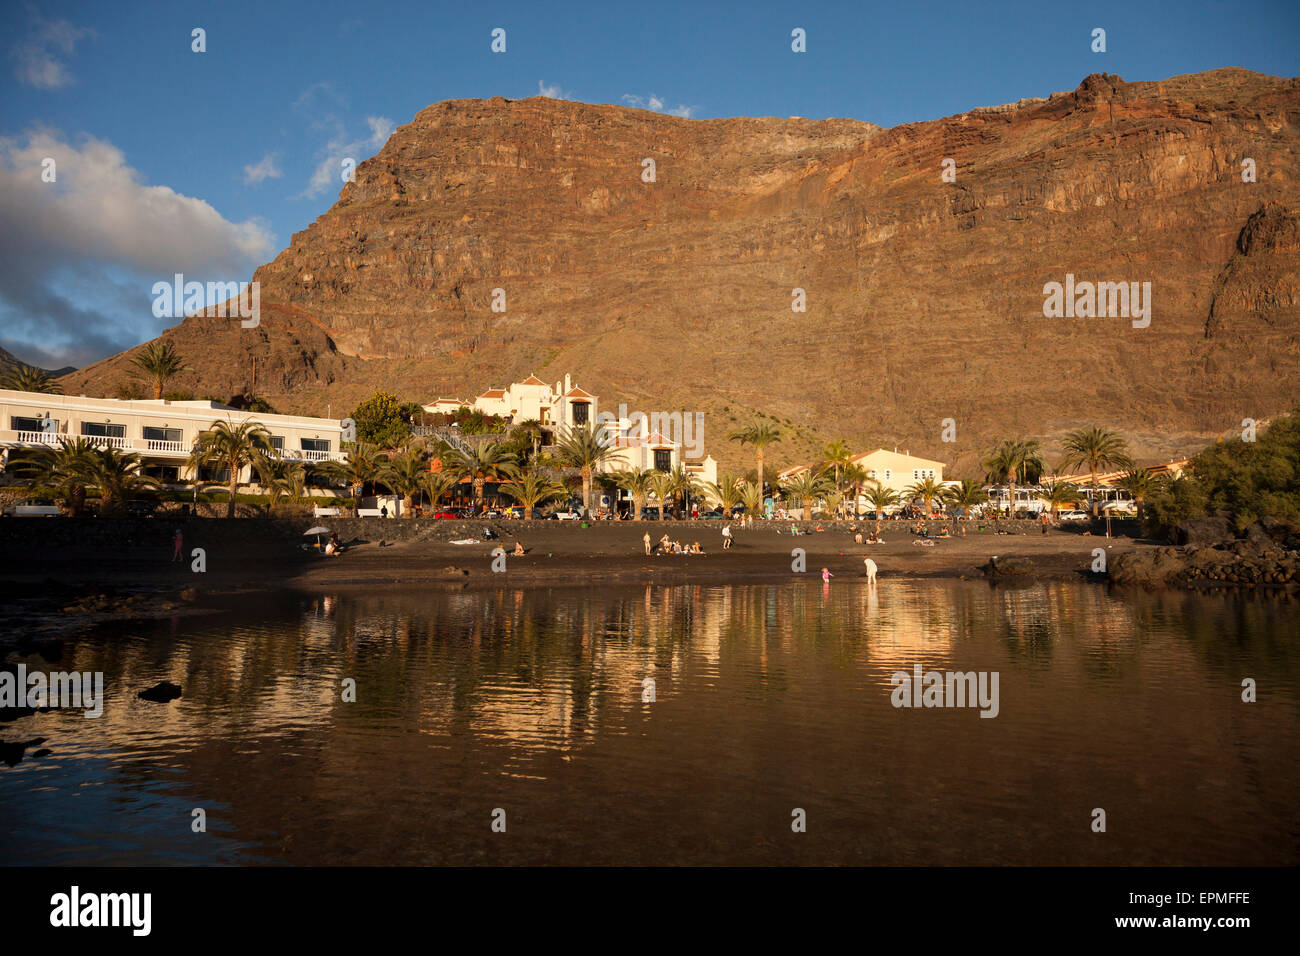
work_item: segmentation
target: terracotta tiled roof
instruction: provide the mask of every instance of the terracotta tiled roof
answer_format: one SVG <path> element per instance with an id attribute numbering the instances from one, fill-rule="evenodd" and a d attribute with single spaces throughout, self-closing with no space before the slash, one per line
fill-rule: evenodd
<path id="1" fill-rule="evenodd" d="M 565 397 L 572 397 L 595 398 L 595 396 L 576 386 L 566 393 Z"/>
<path id="2" fill-rule="evenodd" d="M 529 377 L 519 384 L 524 385 L 537 386 L 546 386 L 547 383 L 540 380 L 534 375 L 530 375 Z"/>
<path id="3" fill-rule="evenodd" d="M 503 398 L 506 392 L 502 389 L 490 389 L 478 396 L 481 398 Z"/>

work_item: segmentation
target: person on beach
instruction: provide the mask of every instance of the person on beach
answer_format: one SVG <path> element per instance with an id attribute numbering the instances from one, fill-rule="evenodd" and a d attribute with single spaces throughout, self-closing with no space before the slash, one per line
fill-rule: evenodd
<path id="1" fill-rule="evenodd" d="M 513 556 L 525 556 L 525 550 L 520 541 L 516 539 L 513 552 Z"/>
<path id="2" fill-rule="evenodd" d="M 699 542 L 695 541 L 692 545 L 690 549 L 690 554 L 700 555 L 704 554 L 704 553 Z"/>
<path id="3" fill-rule="evenodd" d="M 643 536 L 643 540 L 645 555 L 649 556 L 652 552 L 652 543 L 650 534 L 647 530 Z"/>
<path id="4" fill-rule="evenodd" d="M 857 531 L 854 536 L 854 540 L 856 544 L 862 544 L 864 540 L 863 536 L 861 531 Z"/>
<path id="5" fill-rule="evenodd" d="M 729 523 L 722 529 L 722 537 L 723 541 L 722 546 L 724 551 L 730 549 L 732 542 L 732 534 Z"/>
<path id="6" fill-rule="evenodd" d="M 172 563 L 178 563 L 182 561 L 183 541 L 183 535 L 181 529 L 177 528 L 174 535 L 174 551 L 172 559 Z"/>
<path id="7" fill-rule="evenodd" d="M 1049 533 L 1048 527 L 1049 521 L 1047 513 L 1045 511 L 1041 516 L 1040 522 L 1043 536 Z"/>
<path id="8" fill-rule="evenodd" d="M 823 567 L 821 571 L 822 577 L 824 583 L 829 583 L 830 578 L 834 576 L 829 570 L 828 568 Z"/>
<path id="9" fill-rule="evenodd" d="M 662 553 L 669 553 L 671 549 L 671 540 L 666 531 L 660 540 L 660 548 Z"/>
<path id="10" fill-rule="evenodd" d="M 875 584 L 878 567 L 872 558 L 868 556 L 864 560 L 865 571 L 869 584 Z"/>

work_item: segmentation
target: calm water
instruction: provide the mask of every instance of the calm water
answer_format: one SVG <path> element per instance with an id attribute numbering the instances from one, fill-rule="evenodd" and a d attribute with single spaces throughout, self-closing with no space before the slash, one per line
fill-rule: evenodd
<path id="1" fill-rule="evenodd" d="M 110 688 L 102 719 L 55 711 L 0 726 L 6 739 L 46 736 L 51 755 L 0 768 L 0 861 L 11 863 L 394 863 L 1295 864 L 1300 840 L 1297 757 L 1300 734 L 1300 654 L 1295 601 L 1169 594 L 1114 597 L 1099 587 L 1065 584 L 996 591 L 981 583 L 882 582 L 877 588 L 839 578 L 831 584 L 401 591 L 278 599 L 239 607 L 229 615 L 119 626 L 69 642 L 61 669 L 102 670 Z M 889 675 L 919 662 L 927 669 L 999 671 L 1000 715 L 987 720 L 971 709 L 895 709 Z M 183 685 L 184 697 L 168 706 L 136 700 L 135 692 L 164 678 Z M 1259 681 L 1258 703 L 1240 701 L 1244 677 Z M 208 833 L 190 832 L 194 807 L 207 812 Z M 791 832 L 792 809 L 807 811 L 807 833 Z M 1094 807 L 1107 811 L 1107 833 L 1090 830 Z M 343 678 L 356 679 L 357 702 L 339 699 Z M 506 833 L 490 830 L 495 808 L 506 810 Z M 641 700 L 646 677 L 655 679 L 655 702 Z"/>

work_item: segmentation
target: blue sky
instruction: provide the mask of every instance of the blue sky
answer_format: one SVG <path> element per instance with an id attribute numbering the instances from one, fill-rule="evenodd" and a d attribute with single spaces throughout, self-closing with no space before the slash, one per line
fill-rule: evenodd
<path id="1" fill-rule="evenodd" d="M 153 317 L 151 284 L 178 271 L 198 280 L 249 279 L 253 267 L 271 258 L 337 199 L 339 159 L 373 156 L 391 130 L 431 103 L 449 98 L 550 95 L 598 103 L 635 104 L 699 118 L 745 115 L 850 117 L 890 126 L 1073 88 L 1092 71 L 1143 81 L 1232 65 L 1284 77 L 1300 74 L 1300 2 L 1058 3 L 638 3 L 245 2 L 4 2 L 6 32 L 0 51 L 0 347 L 46 366 L 87 363 L 154 336 L 176 320 Z M 807 53 L 791 53 L 791 29 L 807 30 Z M 491 53 L 491 30 L 506 29 L 506 53 Z M 1106 29 L 1106 53 L 1089 49 L 1094 27 Z M 206 53 L 191 51 L 194 27 L 206 30 Z M 41 182 L 41 162 L 56 161 L 57 181 Z"/>

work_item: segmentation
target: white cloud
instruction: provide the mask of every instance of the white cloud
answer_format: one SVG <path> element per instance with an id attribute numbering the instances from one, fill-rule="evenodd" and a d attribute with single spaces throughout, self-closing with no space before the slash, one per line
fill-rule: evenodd
<path id="1" fill-rule="evenodd" d="M 259 184 L 269 178 L 281 178 L 283 174 L 277 163 L 278 153 L 268 153 L 260 161 L 255 164 L 244 166 L 244 183 L 251 185 Z"/>
<path id="2" fill-rule="evenodd" d="M 333 114 L 323 118 L 318 125 L 335 127 L 336 132 L 320 152 L 321 157 L 307 187 L 297 198 L 313 198 L 320 195 L 332 186 L 342 187 L 343 159 L 351 158 L 359 165 L 362 160 L 369 157 L 382 147 L 394 130 L 396 123 L 385 117 L 366 117 L 366 123 L 370 130 L 369 137 L 349 139 L 344 132 L 343 124 Z"/>
<path id="3" fill-rule="evenodd" d="M 90 137 L 71 145 L 58 131 L 38 130 L 21 137 L 0 137 L 0 267 L 0 324 L 11 342 L 16 338 L 70 354 L 102 356 L 139 342 L 143 334 L 156 335 L 148 292 L 151 284 L 181 272 L 198 280 L 243 281 L 276 250 L 274 238 L 265 224 L 257 219 L 229 222 L 205 200 L 180 194 L 167 186 L 145 184 L 120 150 L 108 142 Z M 42 181 L 43 160 L 55 160 L 56 182 Z"/>
<path id="4" fill-rule="evenodd" d="M 550 98 L 564 100 L 569 100 L 573 98 L 573 91 L 563 91 L 561 84 L 545 85 L 543 80 L 539 80 L 538 85 L 538 95 Z"/>
<path id="5" fill-rule="evenodd" d="M 689 118 L 693 115 L 695 107 L 680 105 L 670 109 L 665 109 L 665 101 L 660 97 L 652 93 L 648 97 L 644 97 L 632 94 L 624 94 L 621 99 L 624 103 L 637 108 L 646 109 L 657 112 L 664 112 L 668 114 L 684 118 Z"/>
<path id="6" fill-rule="evenodd" d="M 15 75 L 20 82 L 39 89 L 55 90 L 70 86 L 74 80 L 62 60 L 74 53 L 77 41 L 93 34 L 90 30 L 74 26 L 65 20 L 46 21 L 34 16 L 30 36 L 11 51 L 11 58 L 15 60 Z"/>

